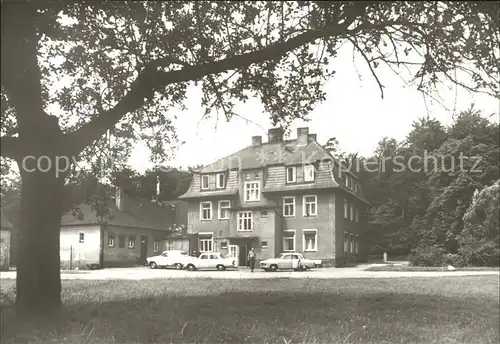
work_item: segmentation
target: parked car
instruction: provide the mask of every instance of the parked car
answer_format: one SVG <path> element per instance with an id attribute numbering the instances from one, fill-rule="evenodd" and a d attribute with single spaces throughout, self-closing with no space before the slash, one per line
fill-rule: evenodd
<path id="1" fill-rule="evenodd" d="M 188 252 L 181 250 L 168 250 L 159 255 L 147 258 L 147 264 L 153 269 L 158 268 L 162 268 L 173 267 L 177 269 L 182 269 L 190 258 Z"/>
<path id="2" fill-rule="evenodd" d="M 201 253 L 198 258 L 190 257 L 190 260 L 186 263 L 185 267 L 190 271 L 206 269 L 216 269 L 220 271 L 224 271 L 228 268 L 236 268 L 236 262 L 234 257 L 224 257 L 222 253 L 214 252 L 208 252 L 206 253 Z"/>
<path id="3" fill-rule="evenodd" d="M 276 258 L 267 259 L 260 262 L 261 268 L 266 271 L 274 271 L 288 269 L 292 269 L 296 271 L 304 270 L 308 270 L 315 267 L 317 263 L 313 260 L 307 259 L 300 253 L 294 252 L 288 252 L 286 253 L 282 253 Z"/>

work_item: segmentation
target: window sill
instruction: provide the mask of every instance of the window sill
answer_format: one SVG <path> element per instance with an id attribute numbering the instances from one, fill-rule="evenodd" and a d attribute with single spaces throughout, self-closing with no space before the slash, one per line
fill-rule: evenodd
<path id="1" fill-rule="evenodd" d="M 252 232 L 253 230 L 254 229 L 246 230 L 242 230 L 238 229 L 237 232 Z"/>
<path id="2" fill-rule="evenodd" d="M 312 249 L 314 250 L 304 250 L 304 252 L 317 252 L 317 249 Z"/>
<path id="3" fill-rule="evenodd" d="M 213 219 L 200 219 L 200 221 L 210 221 Z"/>
<path id="4" fill-rule="evenodd" d="M 226 221 L 230 219 L 231 218 L 219 218 L 220 221 Z"/>
<path id="5" fill-rule="evenodd" d="M 317 217 L 317 214 L 311 215 L 313 214 L 308 214 L 310 215 L 303 214 L 303 217 L 307 218 L 312 217 Z"/>
<path id="6" fill-rule="evenodd" d="M 283 215 L 283 217 L 290 218 L 292 218 L 296 216 L 294 215 Z"/>

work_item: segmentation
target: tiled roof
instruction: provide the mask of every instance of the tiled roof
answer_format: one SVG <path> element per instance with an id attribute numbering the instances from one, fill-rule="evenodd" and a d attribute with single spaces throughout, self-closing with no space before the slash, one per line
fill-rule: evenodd
<path id="1" fill-rule="evenodd" d="M 336 188 L 343 189 L 363 201 L 367 202 L 360 194 L 356 194 L 345 188 L 341 180 L 339 183 L 332 173 L 333 163 L 336 159 L 314 139 L 309 139 L 307 144 L 300 144 L 298 139 L 275 142 L 268 142 L 255 146 L 251 145 L 237 152 L 208 165 L 203 167 L 195 173 L 188 192 L 179 198 L 185 199 L 212 196 L 233 195 L 237 193 L 239 184 L 238 171 L 256 169 L 267 167 L 265 182 L 261 192 L 284 192 L 289 191 L 331 189 Z M 298 169 L 307 164 L 315 164 L 315 180 L 311 183 L 286 184 L 286 166 L 296 165 Z M 200 180 L 201 175 L 228 171 L 226 190 L 206 191 L 200 190 L 201 185 Z"/>
<path id="2" fill-rule="evenodd" d="M 190 188 L 187 192 L 179 197 L 179 198 L 183 199 L 196 198 L 203 196 L 204 197 L 228 196 L 232 196 L 237 194 L 238 190 L 238 188 L 233 188 L 220 190 L 208 191 L 201 191 L 199 190 L 197 191 L 192 188 Z"/>
<path id="3" fill-rule="evenodd" d="M 167 205 L 161 207 L 147 200 L 143 200 L 128 198 L 126 202 L 126 207 L 124 211 L 118 209 L 114 200 L 109 200 L 107 204 L 110 210 L 110 213 L 106 220 L 108 224 L 112 225 L 163 230 L 167 230 L 172 223 L 173 219 L 173 213 L 172 208 Z M 99 223 L 95 213 L 89 204 L 82 204 L 78 206 L 79 211 L 83 217 L 76 216 L 70 212 L 62 215 L 61 226 L 98 224 Z"/>
<path id="4" fill-rule="evenodd" d="M 287 140 L 280 142 L 264 143 L 258 146 L 250 146 L 224 158 L 220 159 L 213 163 L 202 168 L 199 173 L 210 173 L 221 172 L 229 169 L 236 168 L 240 170 L 261 168 L 265 166 L 276 164 L 295 165 L 309 163 L 324 159 L 331 159 L 331 156 L 320 146 L 314 141 L 310 142 L 306 145 L 299 145 L 297 140 Z"/>

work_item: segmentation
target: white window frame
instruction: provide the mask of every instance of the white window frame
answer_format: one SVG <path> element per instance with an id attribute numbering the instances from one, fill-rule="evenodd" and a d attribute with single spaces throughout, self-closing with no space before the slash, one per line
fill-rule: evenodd
<path id="1" fill-rule="evenodd" d="M 296 178 L 297 170 L 295 166 L 288 166 L 290 167 L 286 167 L 286 182 L 289 183 L 294 183 L 296 182 Z M 289 170 L 293 171 L 292 172 L 292 179 L 289 179 Z"/>
<path id="2" fill-rule="evenodd" d="M 350 210 L 349 208 L 350 213 L 350 217 L 349 219 L 354 222 L 355 218 L 354 213 L 354 206 L 351 202 L 350 206 Z"/>
<path id="3" fill-rule="evenodd" d="M 84 243 L 85 241 L 85 233 L 83 232 L 79 232 L 79 243 Z"/>
<path id="4" fill-rule="evenodd" d="M 349 253 L 353 254 L 354 252 L 354 239 L 355 241 L 354 236 L 353 234 L 350 234 L 349 247 Z"/>
<path id="5" fill-rule="evenodd" d="M 113 236 L 108 236 L 108 247 L 114 247 L 115 245 L 115 237 Z"/>
<path id="6" fill-rule="evenodd" d="M 295 252 L 296 246 L 296 231 L 293 229 L 283 231 L 286 233 L 293 233 L 293 237 L 283 235 L 283 252 Z M 285 247 L 285 238 L 292 239 L 293 241 L 293 249 L 291 250 L 286 250 Z"/>
<path id="7" fill-rule="evenodd" d="M 244 185 L 245 198 L 245 202 L 256 202 L 260 201 L 260 181 L 246 181 Z M 250 191 L 251 190 L 256 190 L 256 198 L 254 199 L 249 199 L 248 195 L 249 197 L 248 191 Z M 249 188 L 250 185 L 252 185 L 254 184 L 258 186 L 255 188 Z"/>
<path id="8" fill-rule="evenodd" d="M 153 252 L 158 252 L 159 250 L 159 245 L 160 241 L 158 240 L 154 240 L 153 243 Z"/>
<path id="9" fill-rule="evenodd" d="M 360 236 L 356 235 L 355 244 L 355 254 L 359 254 L 359 237 Z"/>
<path id="10" fill-rule="evenodd" d="M 253 219 L 253 212 L 251 211 L 239 211 L 237 221 L 238 219 L 237 230 L 239 232 L 248 232 L 253 231 L 254 226 L 252 225 L 254 224 Z M 246 229 L 241 225 L 245 223 L 245 220 L 250 220 L 250 229 Z"/>
<path id="11" fill-rule="evenodd" d="M 135 241 L 137 240 L 133 239 L 135 240 L 131 240 L 129 237 L 128 239 L 128 248 L 131 249 L 135 248 Z"/>
<path id="12" fill-rule="evenodd" d="M 217 173 L 216 176 L 216 187 L 217 189 L 221 189 L 225 188 L 225 184 L 226 182 L 225 177 L 225 173 Z M 222 186 L 220 183 L 220 177 L 222 177 Z"/>
<path id="13" fill-rule="evenodd" d="M 198 235 L 200 236 L 204 235 L 208 236 L 208 235 L 212 237 L 209 239 L 198 239 L 199 242 L 200 252 L 204 253 L 207 252 L 215 252 L 213 251 L 214 245 L 214 239 L 213 232 L 199 232 Z M 210 250 L 205 250 L 203 246 L 209 243 L 210 247 Z"/>
<path id="14" fill-rule="evenodd" d="M 201 175 L 201 188 L 202 190 L 206 190 L 209 189 L 210 182 L 209 179 L 209 175 Z M 206 187 L 204 187 L 204 181 L 206 177 Z"/>
<path id="15" fill-rule="evenodd" d="M 268 242 L 266 241 L 262 241 L 260 242 L 261 244 L 261 249 L 267 249 L 268 247 Z M 265 245 L 263 244 L 264 242 L 265 244 Z"/>
<path id="16" fill-rule="evenodd" d="M 218 219 L 221 220 L 227 220 L 230 218 L 229 211 L 229 210 L 231 206 L 231 201 L 229 200 L 221 200 L 219 201 L 218 202 Z M 226 216 L 228 217 L 222 217 L 221 214 L 221 210 L 223 209 L 227 210 L 228 215 Z M 222 202 L 223 203 L 226 202 L 229 204 L 226 206 L 221 206 Z"/>
<path id="17" fill-rule="evenodd" d="M 318 195 L 304 195 L 303 198 L 303 215 L 304 217 L 312 217 L 317 216 L 318 207 L 317 196 Z M 310 212 L 308 216 L 307 216 L 306 207 L 307 204 L 314 204 L 314 213 Z M 308 198 L 309 197 L 314 197 L 314 202 L 307 202 L 306 204 L 306 198 Z"/>
<path id="18" fill-rule="evenodd" d="M 303 229 L 303 248 L 304 252 L 317 252 L 318 244 L 318 236 L 317 229 Z M 315 236 L 314 241 L 314 247 L 310 249 L 306 249 L 306 234 L 312 234 L 310 233 L 314 233 Z"/>
<path id="19" fill-rule="evenodd" d="M 212 219 L 213 215 L 213 211 L 212 202 L 210 201 L 204 201 L 200 202 L 200 220 L 203 221 L 209 221 Z M 203 216 L 203 212 L 204 208 L 203 205 L 205 204 L 210 204 L 210 208 L 209 209 L 210 213 L 210 217 L 208 218 L 204 218 Z"/>
<path id="20" fill-rule="evenodd" d="M 356 206 L 355 212 L 355 216 L 356 222 L 359 222 L 360 220 L 359 208 L 357 207 Z"/>
<path id="21" fill-rule="evenodd" d="M 282 208 L 283 216 L 286 217 L 294 217 L 296 212 L 296 205 L 295 196 L 285 196 L 283 197 L 282 198 Z M 287 206 L 292 206 L 292 214 L 288 214 L 287 216 L 285 209 L 287 209 Z M 285 203 L 285 201 L 291 199 L 294 201 L 291 203 Z"/>
<path id="22" fill-rule="evenodd" d="M 349 219 L 349 202 L 345 197 L 344 200 L 344 219 Z"/>
<path id="23" fill-rule="evenodd" d="M 304 181 L 307 182 L 313 182 L 315 179 L 315 166 L 311 164 L 307 164 L 309 165 L 304 165 Z M 312 178 L 310 180 L 306 177 L 310 174 L 312 175 Z M 310 167 L 310 173 L 307 172 L 307 171 Z"/>

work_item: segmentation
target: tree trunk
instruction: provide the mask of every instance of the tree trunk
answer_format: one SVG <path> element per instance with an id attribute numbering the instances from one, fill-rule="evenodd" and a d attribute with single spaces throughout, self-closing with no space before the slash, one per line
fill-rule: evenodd
<path id="1" fill-rule="evenodd" d="M 22 178 L 21 205 L 21 214 L 19 232 L 19 241 L 17 261 L 16 307 L 23 314 L 45 314 L 59 309 L 61 305 L 60 252 L 60 227 L 64 181 L 64 177 L 57 177 L 53 168 L 46 172 L 42 172 L 46 167 L 34 171 L 26 166 L 19 165 Z"/>

